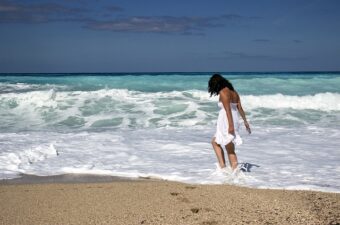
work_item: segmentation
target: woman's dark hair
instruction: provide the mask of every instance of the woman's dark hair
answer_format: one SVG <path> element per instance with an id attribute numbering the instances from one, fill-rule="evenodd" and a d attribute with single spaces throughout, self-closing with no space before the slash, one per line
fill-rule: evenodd
<path id="1" fill-rule="evenodd" d="M 208 92 L 210 93 L 210 97 L 214 95 L 218 95 L 220 91 L 221 90 L 226 87 L 231 90 L 234 91 L 233 85 L 226 79 L 219 74 L 213 74 L 208 83 Z"/>

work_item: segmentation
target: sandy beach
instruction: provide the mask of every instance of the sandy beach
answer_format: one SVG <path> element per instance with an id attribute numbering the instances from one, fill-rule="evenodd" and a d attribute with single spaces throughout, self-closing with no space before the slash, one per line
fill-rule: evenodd
<path id="1" fill-rule="evenodd" d="M 8 181 L 2 181 L 0 185 L 0 224 L 7 225 L 72 224 L 197 224 L 205 225 L 226 224 L 340 224 L 340 194 L 309 191 L 272 190 L 256 189 L 227 185 L 192 185 L 180 183 L 154 180 L 132 180 L 90 176 L 65 176 L 58 176 L 32 179 L 31 177 Z"/>

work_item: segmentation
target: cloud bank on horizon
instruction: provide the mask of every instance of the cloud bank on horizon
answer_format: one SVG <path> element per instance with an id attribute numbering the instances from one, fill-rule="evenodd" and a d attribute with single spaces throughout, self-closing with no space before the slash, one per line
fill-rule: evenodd
<path id="1" fill-rule="evenodd" d="M 103 0 L 91 1 L 65 0 L 58 1 L 50 0 L 41 1 L 37 0 L 22 1 L 2 0 L 0 4 L 0 72 L 113 72 L 200 71 L 245 71 L 340 70 L 340 46 L 337 41 L 340 37 L 339 14 L 340 4 L 337 0 L 316 1 L 259 1 L 255 3 L 250 1 L 227 1 L 217 0 L 209 3 L 205 1 L 170 1 L 161 3 L 155 0 L 141 1 L 108 1 Z"/>

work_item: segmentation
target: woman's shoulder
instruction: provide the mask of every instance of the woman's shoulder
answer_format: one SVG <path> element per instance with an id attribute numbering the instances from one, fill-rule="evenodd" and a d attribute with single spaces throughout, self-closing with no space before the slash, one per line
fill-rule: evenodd
<path id="1" fill-rule="evenodd" d="M 224 97 L 230 96 L 230 89 L 229 89 L 226 87 L 222 88 L 219 92 L 220 97 L 221 96 L 226 96 Z"/>
<path id="2" fill-rule="evenodd" d="M 236 96 L 239 96 L 237 91 L 235 90 L 231 90 L 227 87 L 225 87 L 221 89 L 220 92 L 220 93 L 223 92 L 221 93 L 225 92 L 223 93 L 229 93 Z"/>
<path id="3" fill-rule="evenodd" d="M 220 96 L 226 97 L 230 99 L 231 99 L 232 102 L 239 102 L 240 97 L 239 97 L 238 93 L 234 90 L 230 90 L 230 89 L 226 87 L 222 89 L 221 88 L 220 94 L 219 92 Z"/>
<path id="4" fill-rule="evenodd" d="M 227 87 L 225 87 L 221 89 L 220 92 L 221 93 L 229 93 L 233 91 L 231 90 Z"/>

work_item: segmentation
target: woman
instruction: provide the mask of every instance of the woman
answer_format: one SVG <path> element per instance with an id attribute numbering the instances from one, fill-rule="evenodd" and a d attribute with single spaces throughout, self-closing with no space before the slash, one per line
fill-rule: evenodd
<path id="1" fill-rule="evenodd" d="M 240 97 L 233 87 L 233 86 L 228 80 L 224 78 L 219 74 L 214 74 L 210 79 L 208 85 L 208 92 L 210 93 L 210 97 L 214 95 L 219 95 L 219 99 L 218 106 L 221 108 L 219 112 L 217 123 L 217 129 L 215 134 L 212 140 L 212 145 L 214 149 L 221 169 L 226 168 L 225 161 L 224 153 L 222 147 L 223 145 L 226 148 L 230 165 L 233 171 L 237 168 L 238 164 L 237 157 L 235 153 L 235 145 L 239 145 L 242 144 L 242 140 L 239 134 L 239 121 L 238 114 L 240 114 L 244 122 L 246 128 L 250 135 L 251 132 L 250 127 L 246 119 L 246 117 L 241 105 Z"/>

